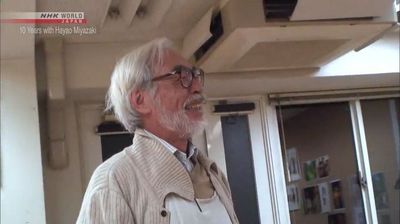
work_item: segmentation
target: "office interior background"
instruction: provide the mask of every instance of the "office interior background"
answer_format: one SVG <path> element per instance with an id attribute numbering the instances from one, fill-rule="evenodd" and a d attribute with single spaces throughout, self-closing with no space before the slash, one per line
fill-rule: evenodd
<path id="1" fill-rule="evenodd" d="M 399 1 L 387 0 L 318 0 L 118 0 L 1 0 L 1 152 L 0 156 L 1 224 L 26 223 L 71 224 L 76 220 L 87 184 L 94 169 L 102 162 L 131 142 L 132 135 L 128 133 L 114 120 L 112 114 L 104 114 L 104 98 L 115 63 L 121 56 L 152 39 L 162 37 L 170 38 L 186 58 L 206 71 L 205 89 L 208 99 L 204 109 L 208 124 L 204 132 L 192 140 L 227 174 L 232 191 L 236 212 L 241 223 L 250 224 L 324 224 L 362 223 L 375 224 L 400 224 L 400 98 Z M 8 19 L 21 19 L 36 12 L 80 12 L 85 18 L 72 18 L 52 24 L 43 23 L 31 24 L 4 21 Z"/>

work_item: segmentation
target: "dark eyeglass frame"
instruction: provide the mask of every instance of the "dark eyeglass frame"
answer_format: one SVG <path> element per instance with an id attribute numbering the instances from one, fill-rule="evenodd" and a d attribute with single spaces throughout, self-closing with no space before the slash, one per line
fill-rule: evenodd
<path id="1" fill-rule="evenodd" d="M 201 69 L 194 66 L 191 68 L 187 67 L 183 65 L 176 65 L 172 71 L 163 75 L 152 78 L 152 81 L 158 81 L 163 80 L 171 76 L 176 75 L 178 74 L 181 85 L 185 88 L 190 88 L 192 85 L 194 79 L 198 79 L 203 87 L 204 85 L 204 71 Z"/>

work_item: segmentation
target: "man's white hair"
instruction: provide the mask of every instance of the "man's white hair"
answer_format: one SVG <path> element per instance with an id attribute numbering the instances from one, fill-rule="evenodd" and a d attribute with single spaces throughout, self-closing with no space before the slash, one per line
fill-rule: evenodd
<path id="1" fill-rule="evenodd" d="M 132 51 L 120 59 L 117 63 L 111 77 L 111 83 L 106 98 L 106 110 L 113 110 L 116 117 L 130 133 L 134 132 L 136 128 L 142 127 L 142 120 L 139 113 L 131 105 L 130 100 L 130 96 L 133 91 L 140 90 L 150 90 L 153 96 L 156 90 L 151 81 L 156 68 L 160 68 L 163 64 L 163 60 L 165 53 L 173 48 L 172 42 L 165 38 L 161 38 L 152 41 Z"/>

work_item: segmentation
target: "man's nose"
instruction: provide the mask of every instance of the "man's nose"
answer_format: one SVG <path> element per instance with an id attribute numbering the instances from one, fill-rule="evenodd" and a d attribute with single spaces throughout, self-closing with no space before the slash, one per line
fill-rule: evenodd
<path id="1" fill-rule="evenodd" d="M 190 89 L 192 93 L 194 93 L 199 92 L 199 93 L 203 91 L 203 80 L 200 79 L 203 77 L 195 77 L 197 78 L 193 78 L 191 87 Z"/>

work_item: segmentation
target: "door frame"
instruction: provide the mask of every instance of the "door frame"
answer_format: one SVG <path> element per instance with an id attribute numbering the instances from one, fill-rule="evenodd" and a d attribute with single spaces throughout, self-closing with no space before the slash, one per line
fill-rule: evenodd
<path id="1" fill-rule="evenodd" d="M 244 114 L 248 115 L 251 145 L 253 157 L 253 164 L 255 177 L 256 191 L 258 204 L 260 223 L 264 224 L 275 223 L 277 218 L 275 204 L 274 202 L 275 192 L 270 189 L 274 189 L 273 182 L 274 169 L 269 168 L 269 164 L 271 153 L 267 152 L 267 146 L 269 143 L 265 137 L 267 135 L 265 109 L 265 96 L 244 96 L 242 97 L 208 98 L 205 111 L 205 118 L 208 124 L 205 130 L 207 149 L 208 156 L 217 163 L 219 167 L 224 173 L 227 176 L 224 147 L 221 122 L 221 116 L 226 115 Z M 243 113 L 231 112 L 233 113 L 215 114 L 212 107 L 220 101 L 223 101 L 231 103 L 237 103 L 250 102 L 255 104 L 255 111 Z"/>

